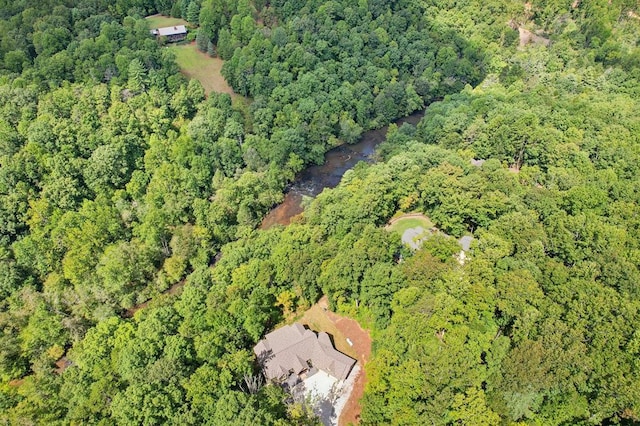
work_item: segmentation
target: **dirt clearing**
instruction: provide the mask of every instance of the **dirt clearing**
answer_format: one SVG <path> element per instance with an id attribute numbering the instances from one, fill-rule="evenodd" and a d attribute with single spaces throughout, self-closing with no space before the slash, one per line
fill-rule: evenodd
<path id="1" fill-rule="evenodd" d="M 356 359 L 361 368 L 359 372 L 354 370 L 356 377 L 352 392 L 340 414 L 338 424 L 342 426 L 350 423 L 357 424 L 359 421 L 361 409 L 359 402 L 364 392 L 366 377 L 364 366 L 371 356 L 371 345 L 372 341 L 368 331 L 361 328 L 357 321 L 336 314 L 328 310 L 328 301 L 326 296 L 308 310 L 304 314 L 298 321 L 316 331 L 324 331 L 332 335 L 336 349 Z"/>

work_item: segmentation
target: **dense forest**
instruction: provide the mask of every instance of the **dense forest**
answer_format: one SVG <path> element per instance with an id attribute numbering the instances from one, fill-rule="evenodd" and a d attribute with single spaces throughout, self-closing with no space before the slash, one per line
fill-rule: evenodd
<path id="1" fill-rule="evenodd" d="M 332 309 L 359 320 L 371 331 L 374 345 L 362 407 L 361 425 L 468 424 L 614 424 L 640 422 L 640 9 L 636 0 L 358 0 L 233 1 L 229 0 L 0 0 L 0 424 L 118 424 L 305 425 L 319 422 L 307 406 L 291 403 L 280 386 L 251 387 L 248 380 L 260 374 L 251 347 L 292 312 L 301 311 L 327 294 Z M 391 125 L 374 164 L 361 163 L 345 175 L 340 185 L 308 201 L 303 216 L 290 225 L 256 229 L 304 166 L 321 163 L 328 150 L 426 107 L 419 125 Z M 155 12 L 184 18 L 194 27 L 198 47 L 225 60 L 223 76 L 246 103 L 216 92 L 207 96 L 199 82 L 182 76 L 172 54 L 153 38 L 144 17 Z M 413 252 L 383 226 L 398 212 L 424 212 L 441 231 Z M 457 245 L 454 238 L 471 233 L 475 238 L 465 262 L 456 261 Z M 182 281 L 182 293 L 164 292 Z M 152 299 L 148 306 L 134 313 L 135 306 Z"/>

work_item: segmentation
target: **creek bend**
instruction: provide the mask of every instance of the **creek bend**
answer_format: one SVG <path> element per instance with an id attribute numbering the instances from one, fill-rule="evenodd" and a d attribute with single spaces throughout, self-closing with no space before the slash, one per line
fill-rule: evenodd
<path id="1" fill-rule="evenodd" d="M 310 166 L 300 172 L 286 193 L 283 201 L 272 209 L 265 217 L 261 224 L 260 229 L 265 230 L 275 225 L 288 225 L 294 217 L 302 213 L 304 209 L 301 205 L 304 196 L 314 197 L 321 193 L 325 188 L 333 188 L 338 185 L 345 172 L 351 169 L 360 161 L 372 163 L 376 147 L 386 139 L 388 125 L 381 128 L 364 132 L 358 142 L 350 145 L 344 144 L 325 152 L 325 160 L 323 164 Z M 399 126 L 405 123 L 416 125 L 424 115 L 424 109 L 393 122 Z"/>
<path id="2" fill-rule="evenodd" d="M 345 172 L 351 169 L 360 161 L 373 162 L 376 147 L 386 139 L 388 125 L 381 128 L 364 132 L 358 142 L 350 145 L 344 144 L 328 151 L 325 155 L 325 164 L 311 166 L 301 171 L 286 193 L 283 201 L 272 209 L 263 220 L 260 229 L 265 230 L 275 225 L 288 225 L 294 217 L 304 212 L 301 203 L 304 196 L 314 197 L 321 193 L 325 188 L 333 188 L 337 186 Z M 422 110 L 393 122 L 399 126 L 405 123 L 416 125 L 424 115 L 426 110 Z M 134 316 L 135 312 L 146 307 L 153 298 L 125 310 L 121 315 L 126 318 Z M 186 284 L 186 279 L 182 279 L 160 294 L 178 294 Z M 214 266 L 221 255 L 219 251 L 211 261 L 210 266 Z"/>

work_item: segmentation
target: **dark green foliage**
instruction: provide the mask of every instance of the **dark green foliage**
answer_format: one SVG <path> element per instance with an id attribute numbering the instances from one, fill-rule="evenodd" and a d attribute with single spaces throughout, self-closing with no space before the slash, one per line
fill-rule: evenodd
<path id="1" fill-rule="evenodd" d="M 281 16 L 281 24 L 270 30 L 270 37 L 263 31 L 252 32 L 253 22 L 251 17 L 233 17 L 229 29 L 219 30 L 218 48 L 221 58 L 229 60 L 223 68 L 224 75 L 238 93 L 258 98 L 254 126 L 264 131 L 263 136 L 272 136 L 281 125 L 296 128 L 309 146 L 301 156 L 306 161 L 314 161 L 313 153 L 324 150 L 334 137 L 351 143 L 361 129 L 378 128 L 394 119 L 423 108 L 425 101 L 462 89 L 467 83 L 476 84 L 484 75 L 483 55 L 480 49 L 470 44 L 454 31 L 446 27 L 429 30 L 433 25 L 429 17 L 407 5 L 405 10 L 395 10 L 383 5 L 378 6 L 387 12 L 374 17 L 365 9 L 355 7 L 349 2 L 330 2 L 318 9 L 316 4 L 272 5 Z M 278 125 L 275 129 L 263 120 L 276 114 Z M 295 18 L 289 18 L 293 8 L 300 9 Z"/>
<path id="2" fill-rule="evenodd" d="M 640 375 L 640 247 L 639 172 L 640 96 L 637 3 L 625 0 L 519 2 L 515 1 L 263 1 L 233 0 L 0 1 L 0 403 L 0 424 L 317 424 L 312 412 L 288 403 L 286 393 L 276 385 L 250 389 L 244 380 L 259 374 L 251 348 L 266 332 L 326 294 L 332 308 L 370 325 L 374 341 L 361 424 L 600 424 L 639 421 L 640 407 L 637 379 Z M 374 165 L 360 164 L 345 174 L 341 184 L 309 201 L 304 217 L 288 227 L 255 232 L 267 210 L 282 200 L 282 190 L 307 163 L 322 163 L 326 150 L 421 108 L 436 99 L 419 125 L 391 126 Z M 142 16 L 169 12 L 198 24 L 197 47 L 225 60 L 224 74 L 238 94 L 252 97 L 250 107 L 205 89 L 180 75 L 171 54 L 153 39 Z M 439 230 L 413 252 L 383 226 L 397 211 L 425 213 Z M 519 47 L 518 26 L 550 41 Z M 475 238 L 463 262 L 456 238 L 471 234 Z"/>
<path id="3" fill-rule="evenodd" d="M 203 52 L 207 52 L 208 43 L 209 45 L 210 41 L 204 31 L 199 30 L 197 35 L 196 38 L 196 44 L 199 50 Z"/>

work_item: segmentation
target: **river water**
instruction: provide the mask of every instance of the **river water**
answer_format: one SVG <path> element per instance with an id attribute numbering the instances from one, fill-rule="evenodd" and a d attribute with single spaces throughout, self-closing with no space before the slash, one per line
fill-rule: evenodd
<path id="1" fill-rule="evenodd" d="M 325 160 L 323 164 L 308 167 L 300 173 L 285 195 L 284 201 L 272 209 L 263 220 L 260 229 L 267 229 L 277 224 L 288 225 L 294 217 L 302 213 L 303 209 L 301 205 L 304 196 L 314 197 L 322 192 L 326 188 L 332 188 L 336 187 L 347 170 L 352 169 L 359 161 L 373 162 L 376 147 L 385 140 L 388 126 L 364 132 L 358 143 L 350 145 L 345 144 L 330 150 L 325 155 Z M 424 115 L 424 110 L 400 119 L 394 122 L 399 126 L 405 123 L 416 125 Z"/>
<path id="2" fill-rule="evenodd" d="M 326 188 L 332 188 L 338 185 L 344 173 L 352 168 L 360 161 L 373 162 L 376 147 L 385 140 L 388 126 L 378 129 L 365 132 L 357 143 L 352 145 L 342 145 L 329 151 L 325 155 L 325 163 L 321 165 L 308 167 L 300 173 L 285 195 L 283 202 L 273 208 L 263 220 L 260 229 L 267 229 L 277 224 L 288 225 L 292 218 L 304 212 L 301 203 L 304 195 L 314 197 L 320 193 Z M 400 119 L 394 122 L 399 126 L 405 123 L 416 125 L 424 115 L 424 110 Z M 123 317 L 132 317 L 137 311 L 146 307 L 150 303 L 150 299 L 123 312 Z M 164 291 L 163 294 L 175 294 L 180 292 L 187 279 L 183 279 Z M 210 266 L 214 266 L 222 254 L 218 253 L 211 261 Z"/>

